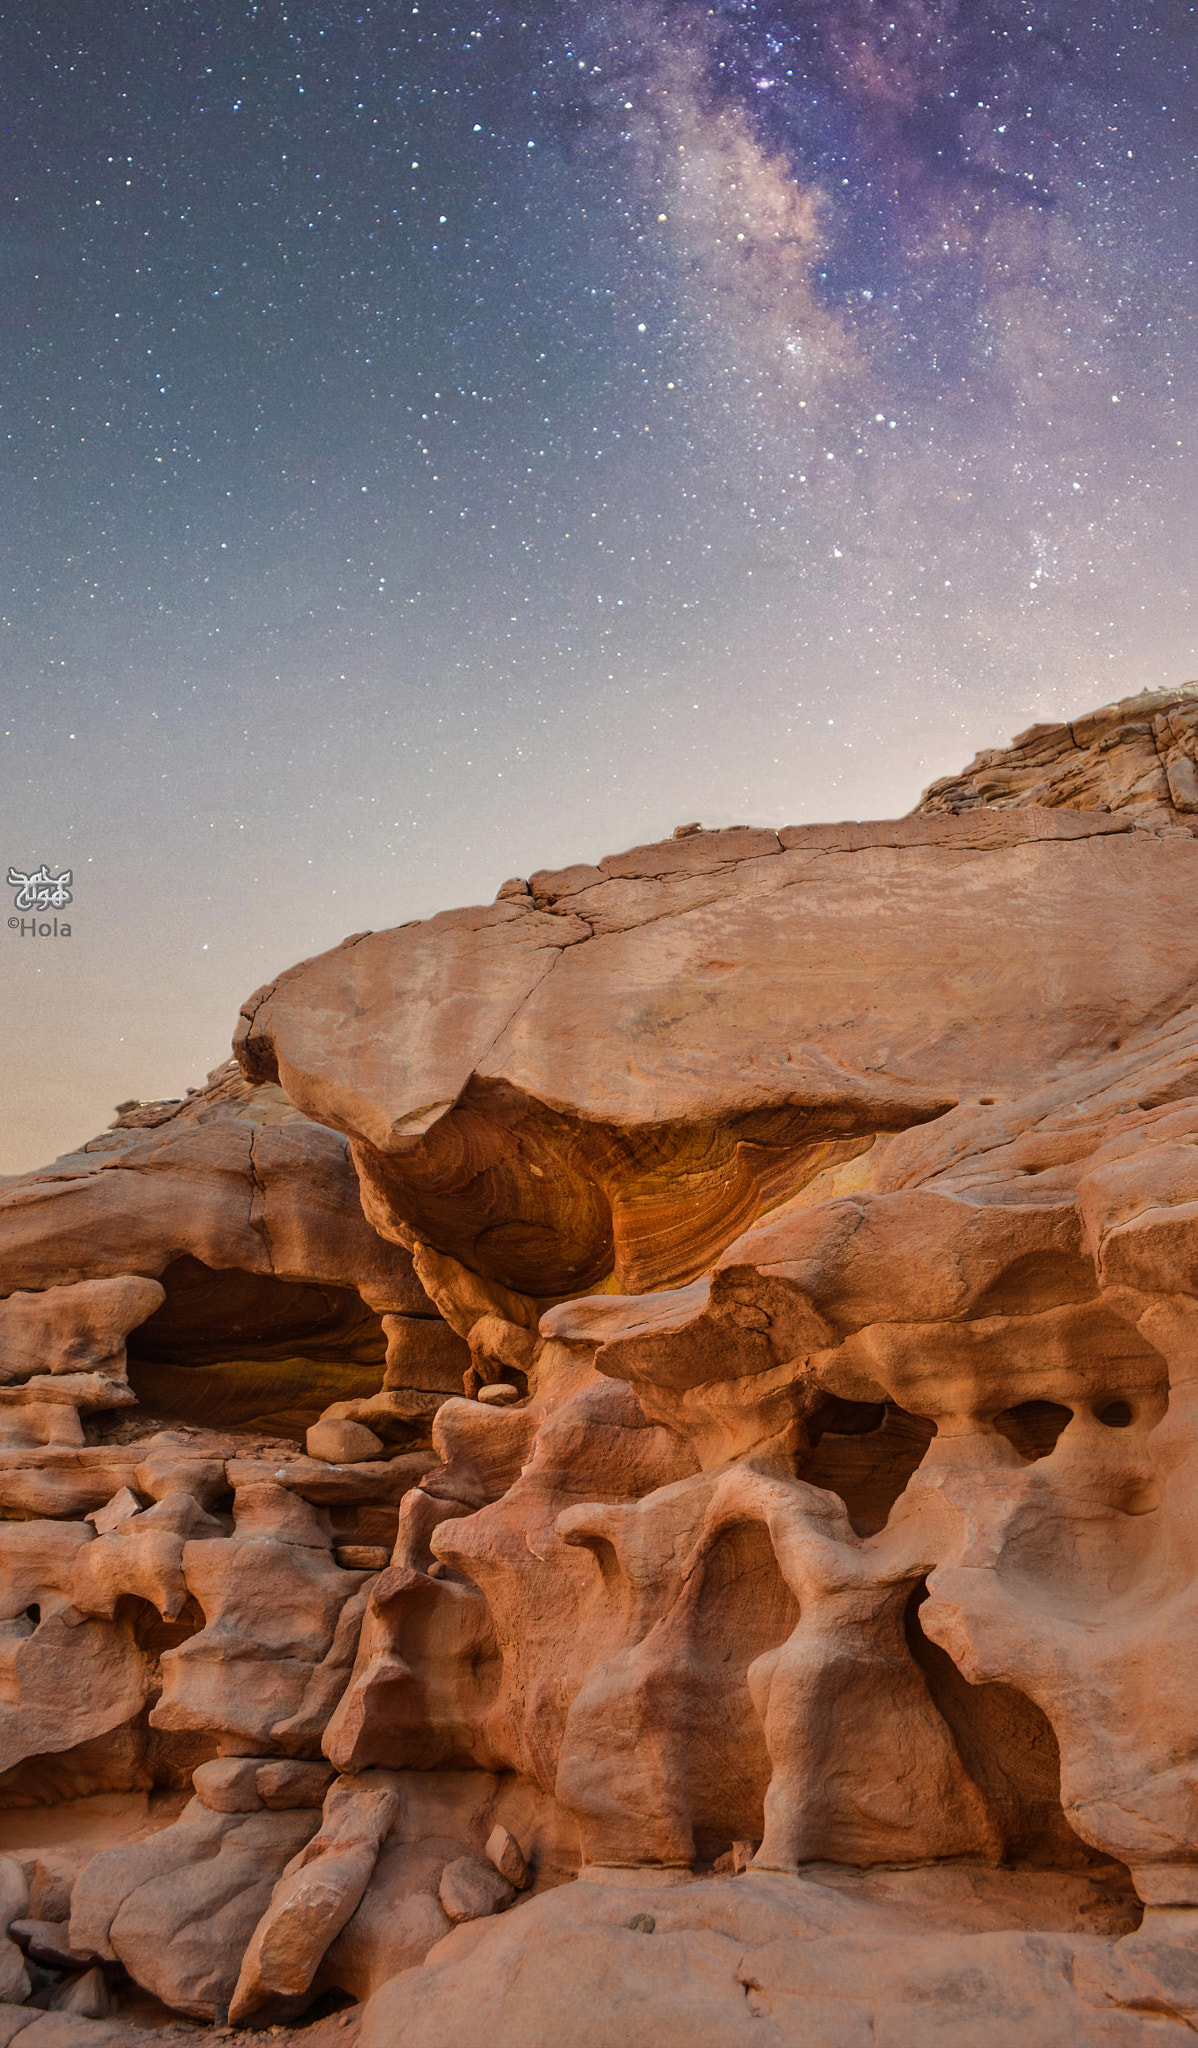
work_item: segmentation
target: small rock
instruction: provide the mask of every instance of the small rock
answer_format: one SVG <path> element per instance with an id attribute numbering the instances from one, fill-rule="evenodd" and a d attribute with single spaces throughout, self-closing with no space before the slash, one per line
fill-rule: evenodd
<path id="1" fill-rule="evenodd" d="M 439 1900 L 446 1914 L 454 1924 L 490 1916 L 512 1902 L 516 1890 L 492 1867 L 466 1855 L 445 1865 L 439 1887 Z"/>
<path id="2" fill-rule="evenodd" d="M 85 2019 L 105 2019 L 114 2011 L 114 2003 L 102 1969 L 96 1966 L 68 1980 L 54 1994 L 50 2009 L 55 2012 L 66 2013 Z"/>
<path id="3" fill-rule="evenodd" d="M 338 1564 L 347 1569 L 376 1571 L 384 1569 L 390 1561 L 391 1552 L 382 1546 L 359 1544 L 344 1544 L 335 1546 L 335 1554 Z"/>
<path id="4" fill-rule="evenodd" d="M 255 1783 L 258 1796 L 268 1809 L 275 1810 L 321 1807 L 327 1790 L 337 1774 L 332 1765 L 321 1762 L 281 1760 L 257 1766 Z"/>
<path id="5" fill-rule="evenodd" d="M 1176 809 L 1186 813 L 1198 812 L 1198 772 L 1193 761 L 1185 756 L 1179 756 L 1167 767 L 1167 777 L 1171 798 Z"/>
<path id="6" fill-rule="evenodd" d="M 477 1397 L 480 1402 L 486 1405 L 504 1406 L 512 1404 L 523 1398 L 518 1388 L 508 1382 L 498 1382 L 479 1387 Z"/>
<path id="7" fill-rule="evenodd" d="M 530 1880 L 527 1863 L 519 1844 L 506 1828 L 497 1823 L 487 1840 L 485 1853 L 489 1861 L 502 1877 L 518 1890 L 526 1889 Z"/>
<path id="8" fill-rule="evenodd" d="M 330 1464 L 354 1464 L 376 1459 L 384 1455 L 384 1445 L 378 1436 L 363 1424 L 347 1420 L 322 1420 L 309 1427 L 306 1436 L 306 1447 L 309 1456 Z"/>
<path id="9" fill-rule="evenodd" d="M 256 1786 L 257 1773 L 263 1766 L 263 1759 L 229 1757 L 213 1759 L 197 1767 L 193 1774 L 193 1786 L 202 1803 L 212 1811 L 220 1813 L 249 1812 L 259 1810 L 263 1803 Z"/>
<path id="10" fill-rule="evenodd" d="M 46 1968 L 67 1971 L 87 1969 L 94 1957 L 71 1950 L 69 1937 L 69 1923 L 38 1919 L 21 1919 L 13 1921 L 9 1930 L 11 1937 L 34 1962 Z"/>
<path id="11" fill-rule="evenodd" d="M 13 1857 L 0 1855 L 0 1932 L 7 1932 L 12 1921 L 25 1913 L 29 1903 L 29 1887 L 23 1866 Z"/>
<path id="12" fill-rule="evenodd" d="M 713 1874 L 720 1875 L 742 1874 L 751 1868 L 756 1846 L 752 1841 L 735 1841 L 729 1850 L 720 1855 L 713 1863 Z"/>
<path id="13" fill-rule="evenodd" d="M 141 1512 L 142 1504 L 128 1486 L 123 1486 L 103 1507 L 86 1516 L 85 1520 L 91 1522 L 99 1535 L 111 1533 L 126 1524 Z"/>
<path id="14" fill-rule="evenodd" d="M 0 1935 L 0 2002 L 7 2006 L 22 2007 L 29 1998 L 32 1988 L 31 1974 L 26 1966 L 20 1950 L 14 1941 Z"/>
<path id="15" fill-rule="evenodd" d="M 655 1917 L 648 1913 L 643 1912 L 635 1915 L 629 1920 L 627 1924 L 630 1930 L 650 1934 L 655 1931 L 656 1924 Z"/>

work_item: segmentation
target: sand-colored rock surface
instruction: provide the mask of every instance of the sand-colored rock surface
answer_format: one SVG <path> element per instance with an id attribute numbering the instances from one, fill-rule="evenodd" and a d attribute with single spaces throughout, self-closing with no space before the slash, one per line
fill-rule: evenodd
<path id="1" fill-rule="evenodd" d="M 978 808 L 1010 809 L 1035 804 L 1126 816 L 1135 824 L 1158 830 L 1179 824 L 1192 831 L 1198 818 L 1198 683 L 1185 684 L 1180 690 L 1149 692 L 1103 708 L 1068 724 L 1037 724 L 1015 738 L 1008 748 L 984 750 L 960 775 L 941 778 L 925 792 L 918 813 L 960 813 Z"/>
<path id="2" fill-rule="evenodd" d="M 1198 2028 L 1198 786 L 1198 685 L 1032 732 L 939 785 L 897 822 L 701 831 L 504 886 L 494 904 L 351 940 L 282 974 L 245 1004 L 232 1061 L 180 1102 L 125 1104 L 106 1134 L 0 1195 L 0 2048 L 130 2048 L 170 2012 L 227 2040 L 302 2027 L 312 2048 L 454 2048 L 476 2039 L 535 2047 L 983 2048 L 1179 2044 Z"/>
<path id="3" fill-rule="evenodd" d="M 1030 809 L 977 819 L 933 816 L 882 826 L 701 834 L 604 863 L 589 886 L 559 896 L 553 877 L 534 877 L 540 893 L 358 939 L 288 972 L 246 1005 L 239 1055 L 251 1076 L 278 1076 L 304 1110 L 349 1133 L 368 1215 L 384 1234 L 433 1244 L 499 1285 L 541 1298 L 580 1292 L 609 1277 L 638 1293 L 692 1277 L 761 1208 L 879 1131 L 893 1132 L 941 1115 L 964 1096 L 1018 1087 L 1123 1037 L 1148 1014 L 1171 1013 L 1192 985 L 1198 948 L 1186 910 L 1198 871 L 1198 846 L 1188 833 L 1150 838 L 1119 818 Z M 486 996 L 464 1010 L 454 993 L 478 984 Z"/>
<path id="4" fill-rule="evenodd" d="M 0 1379 L 17 1340 L 15 1315 L 28 1315 L 39 1290 L 84 1283 L 134 1288 L 140 1275 L 164 1290 L 142 1316 L 130 1352 L 133 1385 L 161 1419 L 239 1427 L 252 1423 L 298 1439 L 335 1400 L 369 1397 L 390 1339 L 382 1317 L 417 1334 L 407 1344 L 419 1388 L 458 1391 L 467 1359 L 424 1291 L 403 1248 L 385 1241 L 366 1223 L 345 1137 L 300 1115 L 275 1087 L 250 1087 L 230 1061 L 184 1102 L 128 1107 L 110 1132 L 37 1172 L 0 1181 L 0 1284 L 9 1299 L 0 1305 Z"/>
<path id="5" fill-rule="evenodd" d="M 1032 1880 L 989 1883 L 951 1867 L 923 1881 L 844 1881 L 843 1873 L 817 1865 L 805 1878 L 749 1877 L 663 1889 L 647 1880 L 611 1888 L 585 1883 L 554 1892 L 498 1920 L 464 1928 L 438 1943 L 423 1968 L 396 1978 L 373 1996 L 362 2019 L 362 2048 L 457 2048 L 468 2039 L 486 2039 L 501 2048 L 537 2041 L 563 2048 L 732 2048 L 949 2048 L 1057 2047 L 1070 2041 L 1121 2048 L 1152 2041 L 1182 2048 L 1192 2031 L 1176 2012 L 1177 1988 L 1165 1989 L 1151 1956 L 1115 1939 L 1120 1919 L 1094 1885 L 1053 1892 Z"/>

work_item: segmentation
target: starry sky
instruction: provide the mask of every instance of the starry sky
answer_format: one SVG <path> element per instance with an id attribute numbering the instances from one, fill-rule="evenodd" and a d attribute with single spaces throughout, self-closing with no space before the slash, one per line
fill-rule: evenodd
<path id="1" fill-rule="evenodd" d="M 166 7 L 129 0 L 0 0 L 1 859 L 74 874 L 70 938 L 1 933 L 5 1095 L 0 1172 L 30 1168 L 105 1126 L 118 1099 L 180 1093 L 225 1056 L 239 1000 L 276 969 L 355 931 L 490 897 L 505 877 L 668 834 L 675 824 L 897 815 L 927 782 L 1024 725 L 1198 673 L 1194 612 L 1198 9 L 1182 0 L 715 0 L 566 0 L 526 8 L 477 0 L 219 0 Z"/>

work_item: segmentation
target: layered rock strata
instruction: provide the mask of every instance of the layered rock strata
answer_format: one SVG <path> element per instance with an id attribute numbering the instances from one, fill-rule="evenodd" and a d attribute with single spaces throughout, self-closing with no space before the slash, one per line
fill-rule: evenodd
<path id="1" fill-rule="evenodd" d="M 858 2044 L 1180 2044 L 1198 2027 L 1198 1724 L 1192 1710 L 1198 1614 L 1198 839 L 1188 807 L 1198 685 L 1025 734 L 890 823 L 698 832 L 503 887 L 495 904 L 352 940 L 290 970 L 246 1002 L 231 1064 L 179 1103 L 125 1104 L 112 1131 L 44 1171 L 0 1183 L 0 1974 L 5 2039 L 63 2048 L 65 2026 L 124 2041 L 146 1995 L 199 2023 L 284 2027 L 344 2008 L 367 2048 L 459 2048 L 460 2042 Z"/>

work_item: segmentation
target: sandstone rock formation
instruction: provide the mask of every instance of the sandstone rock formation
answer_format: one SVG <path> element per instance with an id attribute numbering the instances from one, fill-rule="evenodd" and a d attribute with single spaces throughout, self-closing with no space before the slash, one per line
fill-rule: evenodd
<path id="1" fill-rule="evenodd" d="M 1071 723 L 1034 726 L 1016 737 L 1008 748 L 982 751 L 961 775 L 939 779 L 925 793 L 916 811 L 921 814 L 965 812 L 980 807 L 1010 809 L 1034 804 L 1125 815 L 1135 823 L 1158 831 L 1177 822 L 1192 830 L 1198 817 L 1198 683 L 1187 683 L 1177 692 L 1150 692 L 1112 704 Z"/>
<path id="2" fill-rule="evenodd" d="M 704 831 L 504 886 L 495 904 L 352 940 L 287 972 L 246 1002 L 231 1062 L 179 1103 L 124 1104 L 112 1131 L 43 1171 L 0 1182 L 0 2048 L 132 2043 L 142 1998 L 218 2028 L 327 2024 L 372 2048 L 777 2044 L 1172 2045 L 1198 2030 L 1198 1148 L 1198 684 L 1021 736 L 889 823 Z"/>

